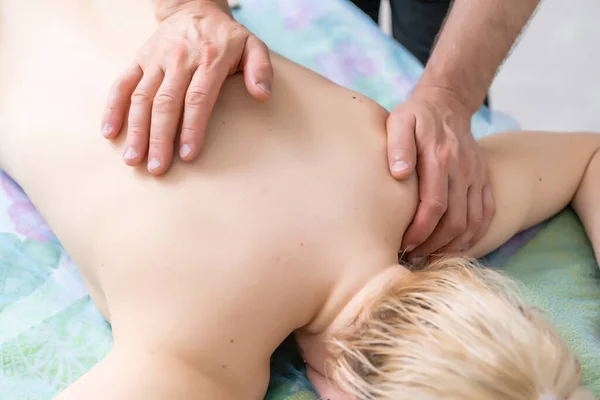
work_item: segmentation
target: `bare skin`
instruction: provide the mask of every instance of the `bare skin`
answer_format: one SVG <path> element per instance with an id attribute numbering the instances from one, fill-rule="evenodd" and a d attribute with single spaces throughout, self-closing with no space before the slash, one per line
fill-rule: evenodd
<path id="1" fill-rule="evenodd" d="M 453 252 L 468 249 L 484 235 L 493 217 L 495 205 L 484 160 L 470 131 L 470 119 L 479 107 L 497 69 L 540 0 L 522 0 L 482 2 L 475 3 L 470 0 L 457 0 L 453 5 L 423 76 L 409 100 L 394 109 L 387 121 L 388 157 L 391 173 L 399 180 L 407 179 L 416 171 L 421 177 L 419 184 L 420 202 L 416 214 L 403 239 L 403 249 L 412 259 L 438 252 Z M 202 147 L 205 128 L 225 77 L 237 71 L 243 71 L 248 92 L 259 102 L 270 99 L 273 75 L 268 49 L 261 41 L 232 19 L 226 0 L 153 0 L 157 19 L 161 22 L 153 36 L 146 42 L 109 95 L 102 123 L 102 134 L 114 139 L 128 114 L 127 144 L 123 154 L 125 163 L 131 166 L 146 162 L 150 174 L 161 175 L 167 171 L 173 156 L 174 139 L 179 132 L 179 157 L 184 160 L 193 160 Z"/>
<path id="2" fill-rule="evenodd" d="M 115 74 L 154 27 L 151 16 L 140 15 L 140 4 L 105 0 L 83 4 L 75 1 L 36 2 L 33 16 L 30 4 L 5 0 L 0 3 L 0 166 L 21 184 L 78 265 L 96 304 L 113 326 L 114 345 L 108 357 L 59 396 L 59 400 L 78 399 L 262 399 L 268 383 L 270 354 L 290 333 L 296 332 L 319 390 L 327 390 L 317 379 L 325 372 L 323 343 L 336 328 L 356 314 L 356 307 L 389 282 L 409 272 L 397 265 L 397 252 L 418 205 L 417 177 L 399 183 L 391 175 L 387 164 L 385 126 L 388 113 L 372 101 L 336 85 L 276 55 L 272 55 L 277 84 L 268 103 L 257 103 L 248 94 L 241 75 L 227 79 L 208 127 L 204 149 L 196 161 L 185 163 L 175 160 L 172 170 L 159 180 L 147 174 L 144 167 L 132 168 L 122 164 L 123 138 L 109 145 L 96 131 L 106 94 Z M 569 203 L 581 181 L 600 182 L 600 161 L 589 161 L 600 146 L 600 136 L 549 137 L 542 152 L 533 133 L 488 138 L 479 143 L 488 163 L 498 209 L 489 231 L 469 254 L 477 256 L 496 248 L 516 232 L 552 215 Z M 589 201 L 598 196 L 598 187 L 582 185 L 579 211 L 598 253 L 600 213 Z M 127 26 L 111 19 L 116 9 Z M 588 163 L 596 168 L 584 176 Z"/>

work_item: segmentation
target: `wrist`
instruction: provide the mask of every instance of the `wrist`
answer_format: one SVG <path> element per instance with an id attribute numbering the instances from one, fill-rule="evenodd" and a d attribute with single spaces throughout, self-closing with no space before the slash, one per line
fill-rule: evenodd
<path id="1" fill-rule="evenodd" d="M 451 110 L 453 115 L 462 117 L 466 120 L 470 120 L 479 107 L 474 105 L 469 102 L 469 98 L 459 91 L 450 86 L 422 83 L 420 82 L 414 90 L 411 96 L 412 99 L 430 104 L 438 109 Z"/>
<path id="2" fill-rule="evenodd" d="M 420 92 L 433 93 L 442 98 L 452 103 L 460 104 L 464 108 L 472 115 L 482 106 L 488 87 L 487 81 L 476 73 L 469 76 L 464 75 L 470 71 L 464 70 L 458 66 L 452 71 L 448 71 L 446 67 L 444 70 L 439 70 L 430 62 L 427 66 L 422 77 L 415 88 L 415 92 Z"/>
<path id="3" fill-rule="evenodd" d="M 158 21 L 161 22 L 174 14 L 187 10 L 201 11 L 208 7 L 218 6 L 222 11 L 231 16 L 231 12 L 227 0 L 153 0 L 155 15 Z"/>

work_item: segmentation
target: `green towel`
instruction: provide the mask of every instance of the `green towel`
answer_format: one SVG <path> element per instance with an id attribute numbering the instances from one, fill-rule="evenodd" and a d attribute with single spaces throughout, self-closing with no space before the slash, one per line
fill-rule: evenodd
<path id="1" fill-rule="evenodd" d="M 502 269 L 513 278 L 524 283 L 527 288 L 525 296 L 532 304 L 545 310 L 551 323 L 555 326 L 558 333 L 573 350 L 582 364 L 583 383 L 600 399 L 600 272 L 591 246 L 579 220 L 572 210 L 567 209 L 553 219 L 525 246 L 505 263 Z"/>

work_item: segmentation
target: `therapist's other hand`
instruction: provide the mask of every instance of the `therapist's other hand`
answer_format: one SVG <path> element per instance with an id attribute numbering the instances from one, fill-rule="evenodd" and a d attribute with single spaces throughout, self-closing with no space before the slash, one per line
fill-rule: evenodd
<path id="1" fill-rule="evenodd" d="M 388 157 L 391 173 L 397 179 L 407 179 L 416 169 L 419 179 L 419 205 L 413 220 L 404 236 L 401 251 L 407 252 L 410 260 L 415 260 L 439 252 L 462 252 L 473 246 L 486 232 L 495 213 L 495 204 L 486 164 L 470 131 L 471 113 L 462 102 L 442 89 L 432 88 L 416 89 L 410 99 L 393 110 L 387 121 Z"/>
<path id="2" fill-rule="evenodd" d="M 226 5 L 221 5 L 213 0 L 199 0 L 185 2 L 159 18 L 158 29 L 139 51 L 132 65 L 127 68 L 111 89 L 102 121 L 102 134 L 110 139 L 117 137 L 127 118 L 127 136 L 123 156 L 125 163 L 131 166 L 138 165 L 147 159 L 147 170 L 154 175 L 160 175 L 166 172 L 172 161 L 176 136 L 180 132 L 179 146 L 176 150 L 182 160 L 190 161 L 195 158 L 202 147 L 206 128 L 221 87 L 226 77 L 239 71 L 243 71 L 247 90 L 258 102 L 270 99 L 273 73 L 267 46 L 243 26 L 233 20 Z"/>

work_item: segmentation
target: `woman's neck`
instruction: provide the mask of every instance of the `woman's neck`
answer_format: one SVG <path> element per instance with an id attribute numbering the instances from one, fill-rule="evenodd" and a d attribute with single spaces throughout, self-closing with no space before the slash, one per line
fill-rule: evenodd
<path id="1" fill-rule="evenodd" d="M 297 331 L 295 335 L 305 361 L 316 371 L 326 376 L 330 376 L 327 371 L 325 362 L 328 355 L 327 345 L 336 333 L 350 325 L 357 319 L 362 311 L 386 288 L 404 277 L 411 272 L 399 264 L 393 264 L 372 275 L 361 285 L 357 287 L 344 280 L 335 288 L 333 296 L 351 293 L 350 299 L 341 307 L 320 316 L 322 320 L 329 323 L 324 323 L 317 329 L 309 330 L 305 329 Z"/>

